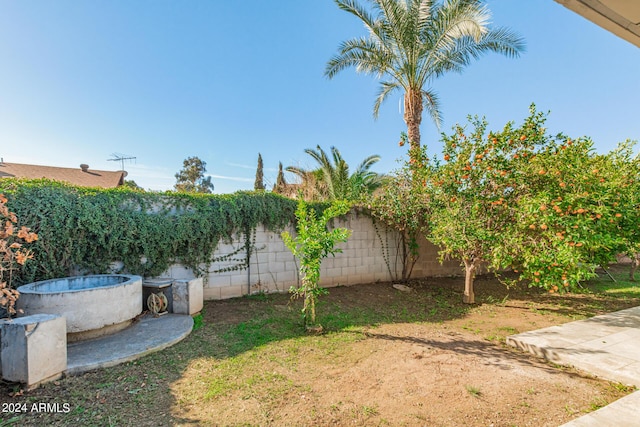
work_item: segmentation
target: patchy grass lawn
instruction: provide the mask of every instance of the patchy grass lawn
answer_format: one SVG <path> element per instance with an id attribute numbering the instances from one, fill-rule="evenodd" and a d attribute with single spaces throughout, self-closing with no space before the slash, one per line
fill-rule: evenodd
<path id="1" fill-rule="evenodd" d="M 289 295 L 263 295 L 206 303 L 201 324 L 188 338 L 173 347 L 128 364 L 62 379 L 27 392 L 12 384 L 0 384 L 1 404 L 69 403 L 69 413 L 0 414 L 0 426 L 51 425 L 115 426 L 212 425 L 327 425 L 555 426 L 605 405 L 632 391 L 629 387 L 596 379 L 575 370 L 554 366 L 503 345 L 507 335 L 640 305 L 640 287 L 625 280 L 629 272 L 621 267 L 613 267 L 615 285 L 605 274 L 586 284 L 582 292 L 558 296 L 524 288 L 507 289 L 491 276 L 478 277 L 476 288 L 477 305 L 462 305 L 463 278 L 436 278 L 410 282 L 413 292 L 403 293 L 392 288 L 390 282 L 330 289 L 330 294 L 322 299 L 317 313 L 326 333 L 312 337 L 303 332 L 300 301 L 290 301 Z"/>

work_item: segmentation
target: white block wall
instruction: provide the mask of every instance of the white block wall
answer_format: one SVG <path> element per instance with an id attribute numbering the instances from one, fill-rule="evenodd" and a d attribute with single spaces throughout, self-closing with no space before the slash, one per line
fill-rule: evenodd
<path id="1" fill-rule="evenodd" d="M 208 269 L 209 273 L 204 279 L 204 299 L 223 299 L 240 296 L 260 291 L 271 292 L 286 292 L 290 287 L 298 284 L 298 264 L 282 240 L 280 234 L 269 231 L 262 227 L 257 227 L 255 239 L 255 248 L 250 260 L 250 269 L 243 268 L 224 272 L 215 272 L 228 267 L 243 264 L 246 254 L 244 248 L 245 236 L 239 236 L 231 243 L 221 243 L 214 254 L 214 259 L 238 251 L 233 260 L 213 262 Z M 371 218 L 351 212 L 345 220 L 335 220 L 335 226 L 348 228 L 352 230 L 351 236 L 347 242 L 339 245 L 343 252 L 327 258 L 322 262 L 320 285 L 324 287 L 359 284 L 394 280 L 401 277 L 401 257 L 397 256 L 398 233 L 378 224 L 379 236 Z M 420 247 L 420 255 L 413 271 L 412 278 L 435 276 L 458 275 L 463 272 L 458 261 L 446 261 L 441 265 L 438 260 L 437 248 L 422 238 L 419 243 Z M 173 265 L 165 275 L 178 279 L 190 279 L 194 277 L 192 271 L 180 265 Z M 383 256 L 383 247 L 388 250 L 392 276 Z M 293 234 L 293 227 L 287 230 Z"/>

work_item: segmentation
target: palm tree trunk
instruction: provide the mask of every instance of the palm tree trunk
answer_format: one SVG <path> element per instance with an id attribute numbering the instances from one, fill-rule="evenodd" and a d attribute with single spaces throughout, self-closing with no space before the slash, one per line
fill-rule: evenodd
<path id="1" fill-rule="evenodd" d="M 422 93 L 418 90 L 409 90 L 405 93 L 404 102 L 404 120 L 407 125 L 407 134 L 409 141 L 412 154 L 412 158 L 416 155 L 420 147 L 420 125 L 422 118 L 423 105 L 422 102 Z"/>

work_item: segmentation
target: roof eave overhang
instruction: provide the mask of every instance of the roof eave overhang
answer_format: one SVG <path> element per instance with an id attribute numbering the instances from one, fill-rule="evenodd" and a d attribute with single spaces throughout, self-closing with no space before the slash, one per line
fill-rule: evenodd
<path id="1" fill-rule="evenodd" d="M 555 1 L 621 38 L 640 48 L 640 23 L 633 22 L 625 16 L 620 15 L 606 5 L 606 1 L 600 0 L 555 0 Z"/>

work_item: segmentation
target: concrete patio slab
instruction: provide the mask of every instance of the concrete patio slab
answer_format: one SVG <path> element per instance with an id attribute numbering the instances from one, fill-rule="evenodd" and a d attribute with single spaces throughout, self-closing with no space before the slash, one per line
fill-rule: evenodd
<path id="1" fill-rule="evenodd" d="M 182 340 L 191 332 L 193 325 L 193 318 L 188 315 L 167 314 L 156 318 L 150 315 L 146 315 L 126 329 L 112 335 L 85 341 L 70 343 L 67 348 L 67 375 L 74 375 L 95 369 L 113 366 L 140 358 L 147 354 L 164 349 Z"/>
<path id="2" fill-rule="evenodd" d="M 507 337 L 507 344 L 544 358 L 556 364 L 574 367 L 607 380 L 640 387 L 640 306 L 595 317 L 588 319 L 528 332 Z M 640 392 L 635 392 L 599 410 L 567 423 L 563 427 L 612 426 L 640 426 Z"/>

